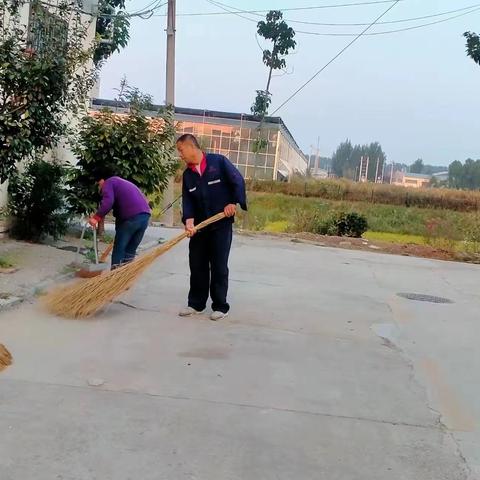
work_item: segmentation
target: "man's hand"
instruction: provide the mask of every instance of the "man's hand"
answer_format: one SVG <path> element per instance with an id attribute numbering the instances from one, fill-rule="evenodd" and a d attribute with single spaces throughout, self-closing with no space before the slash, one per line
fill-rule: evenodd
<path id="1" fill-rule="evenodd" d="M 196 231 L 194 224 L 194 219 L 187 219 L 185 225 L 185 230 L 187 233 L 187 237 L 190 238 L 194 235 L 195 235 Z"/>
<path id="2" fill-rule="evenodd" d="M 236 205 L 234 204 L 228 204 L 224 209 L 224 213 L 226 217 L 231 217 L 235 216 L 236 212 Z"/>
<path id="3" fill-rule="evenodd" d="M 93 215 L 89 217 L 88 222 L 93 228 L 97 228 L 99 222 L 96 216 Z"/>

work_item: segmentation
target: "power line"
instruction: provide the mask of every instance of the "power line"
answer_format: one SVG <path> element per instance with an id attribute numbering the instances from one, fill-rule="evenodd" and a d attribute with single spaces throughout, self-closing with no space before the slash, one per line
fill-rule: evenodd
<path id="1" fill-rule="evenodd" d="M 397 0 L 368 0 L 370 1 L 364 1 L 357 3 L 352 3 L 334 4 L 317 6 L 303 7 L 299 7 L 283 8 L 278 10 L 287 11 L 304 11 L 322 9 L 327 9 L 342 8 L 362 6 L 375 5 L 382 4 L 393 3 Z M 178 13 L 177 16 L 201 16 L 222 15 L 235 14 L 235 12 L 227 11 L 222 12 L 200 12 L 182 13 Z M 256 14 L 267 13 L 271 10 L 252 10 L 244 11 L 245 13 Z M 163 15 L 154 15 L 157 16 L 166 16 L 162 14 Z M 399 1 L 407 1 L 405 0 L 398 0 Z"/>
<path id="2" fill-rule="evenodd" d="M 374 32 L 365 34 L 365 36 L 376 36 L 396 33 L 414 30 L 424 28 L 435 25 L 440 24 L 451 21 L 458 18 L 480 11 L 480 7 L 466 12 L 443 19 L 432 22 L 426 23 L 419 25 L 384 31 Z M 316 32 L 302 31 L 296 30 L 296 33 L 306 34 L 307 35 L 325 36 L 346 37 L 350 37 L 358 35 L 354 33 L 334 33 Z"/>
<path id="3" fill-rule="evenodd" d="M 72 8 L 72 11 L 86 15 L 91 17 L 102 18 L 131 18 L 138 17 L 143 19 L 147 19 L 154 15 L 154 13 L 167 4 L 167 2 L 160 3 L 162 0 L 155 0 L 147 6 L 153 6 L 146 10 L 142 10 L 131 12 L 122 12 L 115 14 L 105 14 L 93 13 L 85 11 L 81 9 L 76 8 Z M 40 4 L 48 7 L 57 9 L 64 8 L 64 4 L 55 4 L 42 0 L 30 0 L 25 3 L 34 4 Z M 70 4 L 75 6 L 75 1 Z"/>
<path id="4" fill-rule="evenodd" d="M 272 114 L 273 115 L 276 113 L 299 93 L 320 74 L 325 70 L 347 50 L 372 28 L 372 27 L 386 15 L 400 2 L 400 0 L 396 0 L 394 4 L 391 5 L 379 16 L 351 41 L 343 48 L 328 62 L 322 67 L 281 104 Z"/>
<path id="5" fill-rule="evenodd" d="M 369 33 L 365 33 L 364 36 L 376 36 L 396 33 L 418 29 L 447 22 L 476 12 L 480 10 L 480 3 L 466 8 L 471 10 L 439 20 L 418 25 L 391 30 Z M 300 34 L 329 37 L 356 37 L 359 33 L 325 32 L 316 32 L 300 30 L 295 29 L 295 32 Z M 239 17 L 254 23 L 258 23 L 257 20 L 253 19 L 242 14 L 242 13 L 249 13 L 231 6 L 227 8 L 234 8 L 238 11 L 227 10 L 224 4 L 211 0 L 206 0 L 210 3 Z M 465 9 L 460 9 L 456 11 L 462 11 Z"/>
<path id="6" fill-rule="evenodd" d="M 433 14 L 415 17 L 386 21 L 378 22 L 377 25 L 385 25 L 390 24 L 405 23 L 439 17 L 458 13 L 480 7 L 480 3 L 479 3 L 465 7 Z M 309 25 L 326 26 L 338 27 L 337 26 L 353 27 L 358 26 L 366 26 L 370 24 L 366 23 L 342 23 L 330 22 L 328 23 L 322 22 L 304 21 L 284 18 L 285 22 Z M 236 7 L 216 1 L 214 2 L 217 6 L 221 6 L 232 9 L 238 12 L 251 14 L 263 18 L 264 15 L 240 9 Z M 282 11 L 284 10 L 280 9 L 278 10 Z"/>

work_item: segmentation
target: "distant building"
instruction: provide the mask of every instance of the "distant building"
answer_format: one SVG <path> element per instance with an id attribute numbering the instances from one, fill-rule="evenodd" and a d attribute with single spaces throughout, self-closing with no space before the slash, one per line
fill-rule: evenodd
<path id="1" fill-rule="evenodd" d="M 318 168 L 320 169 L 312 169 L 311 172 L 311 176 L 316 179 L 324 179 L 329 178 L 329 172 L 326 170 L 322 169 Z"/>
<path id="2" fill-rule="evenodd" d="M 421 188 L 428 187 L 430 183 L 431 179 L 431 175 L 420 174 L 401 172 L 394 172 L 392 184 L 399 186 L 409 187 L 414 188 Z"/>
<path id="3" fill-rule="evenodd" d="M 280 180 L 287 179 L 293 174 L 298 173 L 305 174 L 308 166 L 307 159 L 300 149 L 290 132 L 280 117 L 266 117 L 262 127 L 262 135 L 267 140 L 266 145 L 259 153 L 255 155 L 256 130 L 259 124 L 258 119 L 251 115 L 235 113 L 175 107 L 175 119 L 179 122 L 177 131 L 179 135 L 186 133 L 194 134 L 198 139 L 203 149 L 209 152 L 222 154 L 229 158 L 246 178 L 252 178 L 256 169 L 255 175 L 257 179 L 271 180 Z M 106 107 L 111 108 L 120 113 L 124 111 L 122 103 L 110 100 L 94 99 L 92 103 L 92 110 L 99 110 Z M 154 106 L 157 112 L 161 106 Z"/>
<path id="4" fill-rule="evenodd" d="M 441 171 L 443 172 L 434 173 L 433 176 L 437 181 L 442 182 L 448 181 L 449 177 L 449 172 L 447 171 Z"/>

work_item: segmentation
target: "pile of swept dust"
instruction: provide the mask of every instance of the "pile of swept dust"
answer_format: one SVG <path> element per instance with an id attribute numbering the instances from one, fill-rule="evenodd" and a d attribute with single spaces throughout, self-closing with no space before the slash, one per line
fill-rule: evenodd
<path id="1" fill-rule="evenodd" d="M 12 364 L 12 356 L 10 353 L 3 344 L 0 344 L 0 371 L 4 370 L 6 368 Z"/>

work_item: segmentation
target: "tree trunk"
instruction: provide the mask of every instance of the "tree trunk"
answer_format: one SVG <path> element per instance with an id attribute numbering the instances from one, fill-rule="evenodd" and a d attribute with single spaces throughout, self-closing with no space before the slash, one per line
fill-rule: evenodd
<path id="1" fill-rule="evenodd" d="M 269 90 L 272 77 L 273 71 L 273 66 L 271 66 L 270 69 L 268 78 L 267 82 L 266 91 L 268 95 L 269 91 Z"/>

